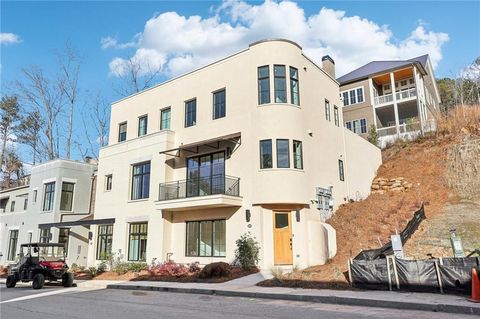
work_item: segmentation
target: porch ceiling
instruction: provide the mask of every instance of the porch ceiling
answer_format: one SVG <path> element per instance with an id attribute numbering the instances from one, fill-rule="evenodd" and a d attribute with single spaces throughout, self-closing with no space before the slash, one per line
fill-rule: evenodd
<path id="1" fill-rule="evenodd" d="M 413 77 L 413 69 L 414 68 L 410 67 L 409 68 L 396 71 L 392 72 L 394 73 L 394 78 L 396 81 L 404 79 Z M 381 75 L 371 78 L 377 85 L 381 85 L 390 83 L 390 73 L 386 73 Z"/>

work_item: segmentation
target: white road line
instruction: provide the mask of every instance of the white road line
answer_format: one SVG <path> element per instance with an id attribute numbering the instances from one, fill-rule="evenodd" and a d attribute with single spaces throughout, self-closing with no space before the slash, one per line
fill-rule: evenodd
<path id="1" fill-rule="evenodd" d="M 15 298 L 0 302 L 0 304 L 8 303 L 13 302 L 28 300 L 32 299 L 45 297 L 53 295 L 62 294 L 74 293 L 88 291 L 103 289 L 104 288 L 80 288 L 76 287 L 78 288 L 59 289 L 59 290 L 50 291 L 42 293 L 34 294 L 26 296 Z"/>

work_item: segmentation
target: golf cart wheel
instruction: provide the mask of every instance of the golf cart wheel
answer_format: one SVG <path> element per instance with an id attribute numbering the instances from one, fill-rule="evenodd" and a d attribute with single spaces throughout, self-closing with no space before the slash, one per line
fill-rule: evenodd
<path id="1" fill-rule="evenodd" d="M 41 289 L 44 285 L 45 278 L 43 274 L 38 273 L 33 277 L 33 281 L 32 285 L 33 289 Z"/>
<path id="2" fill-rule="evenodd" d="M 73 286 L 73 282 L 74 278 L 73 273 L 66 272 L 62 277 L 62 286 L 65 287 L 71 287 Z"/>
<path id="3" fill-rule="evenodd" d="M 11 288 L 15 287 L 17 281 L 15 280 L 15 276 L 13 275 L 9 275 L 6 280 L 6 286 L 7 288 Z"/>

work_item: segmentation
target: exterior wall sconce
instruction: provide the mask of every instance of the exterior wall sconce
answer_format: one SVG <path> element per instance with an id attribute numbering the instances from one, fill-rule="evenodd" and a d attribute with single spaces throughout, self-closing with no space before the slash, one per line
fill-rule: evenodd
<path id="1" fill-rule="evenodd" d="M 247 209 L 245 210 L 246 216 L 246 222 L 250 222 L 251 218 L 251 213 L 249 209 Z"/>
<path id="2" fill-rule="evenodd" d="M 296 217 L 296 221 L 299 222 L 300 222 L 300 210 L 296 210 L 295 215 Z"/>

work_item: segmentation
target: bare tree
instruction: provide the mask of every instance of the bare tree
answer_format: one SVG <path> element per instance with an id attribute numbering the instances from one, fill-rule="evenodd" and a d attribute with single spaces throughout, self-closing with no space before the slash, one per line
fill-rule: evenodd
<path id="1" fill-rule="evenodd" d="M 18 142 L 26 145 L 32 148 L 32 152 L 33 164 L 35 166 L 39 147 L 41 141 L 39 136 L 43 125 L 43 119 L 40 113 L 36 109 L 22 118 L 18 127 L 17 138 Z"/>
<path id="2" fill-rule="evenodd" d="M 17 122 L 20 118 L 19 114 L 20 108 L 16 97 L 10 97 L 6 96 L 2 98 L 0 104 L 0 135 L 2 146 L 0 157 L 0 168 L 3 170 L 5 155 L 7 146 L 7 142 L 15 140 L 12 136 L 16 129 Z"/>
<path id="3" fill-rule="evenodd" d="M 78 101 L 79 89 L 78 85 L 80 72 L 81 61 L 79 55 L 68 42 L 66 44 L 63 52 L 58 54 L 58 62 L 60 69 L 60 75 L 58 81 L 58 85 L 64 96 L 66 98 L 66 102 L 68 106 L 68 125 L 66 135 L 66 142 L 65 147 L 66 155 L 66 159 L 70 159 L 71 155 L 71 150 L 75 107 Z"/>
<path id="4" fill-rule="evenodd" d="M 90 107 L 86 108 L 86 112 L 81 113 L 85 132 L 85 136 L 89 144 L 90 152 L 95 159 L 98 159 L 99 148 L 106 146 L 108 143 L 109 121 L 109 106 L 99 91 L 92 99 Z M 85 155 L 89 152 L 81 150 L 81 154 Z"/>
<path id="5" fill-rule="evenodd" d="M 157 81 L 159 76 L 161 72 L 161 67 L 154 67 L 147 62 L 143 62 L 138 59 L 134 57 L 130 57 L 125 60 L 123 76 L 120 79 L 118 85 L 114 87 L 114 91 L 119 95 L 123 97 L 128 96 L 133 94 L 144 90 L 150 87 Z"/>

